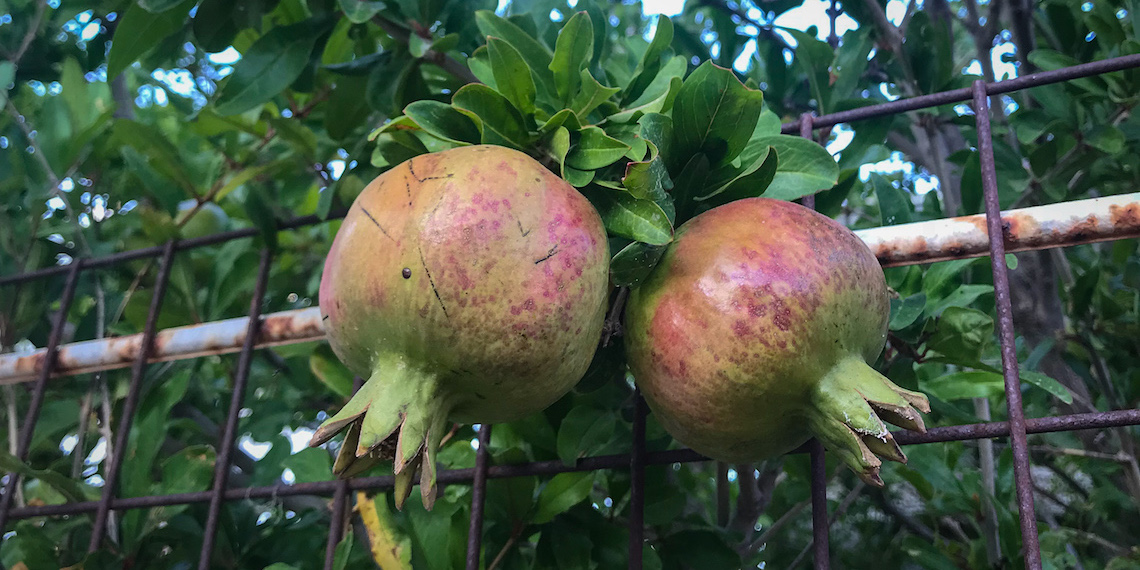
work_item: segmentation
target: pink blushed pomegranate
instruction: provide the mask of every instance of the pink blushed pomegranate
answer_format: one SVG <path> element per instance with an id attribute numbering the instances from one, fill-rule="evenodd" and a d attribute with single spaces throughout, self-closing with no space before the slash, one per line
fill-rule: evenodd
<path id="1" fill-rule="evenodd" d="M 408 496 L 418 466 L 423 503 L 430 509 L 436 495 L 434 454 L 451 421 L 471 423 L 508 422 L 547 407 L 574 386 L 585 373 L 601 336 L 608 291 L 608 246 L 600 216 L 582 194 L 527 155 L 504 147 L 479 145 L 418 156 L 377 177 L 355 200 L 328 253 L 320 288 L 320 307 L 333 352 L 355 373 L 368 379 L 358 393 L 314 434 L 310 445 L 320 445 L 347 427 L 346 438 L 333 470 L 343 477 L 359 473 L 394 453 L 398 505 Z"/>
<path id="2" fill-rule="evenodd" d="M 906 461 L 882 420 L 909 429 L 925 431 L 919 411 L 930 411 L 926 397 L 900 388 L 869 366 L 884 348 L 889 314 L 888 292 L 881 266 L 863 242 L 839 223 L 800 205 L 772 199 L 755 198 L 736 201 L 700 214 L 678 228 L 675 239 L 649 278 L 631 294 L 626 312 L 626 343 L 630 368 L 652 411 L 675 439 L 710 457 L 729 462 L 751 462 L 789 452 L 815 436 L 869 484 L 881 485 L 879 457 Z"/>

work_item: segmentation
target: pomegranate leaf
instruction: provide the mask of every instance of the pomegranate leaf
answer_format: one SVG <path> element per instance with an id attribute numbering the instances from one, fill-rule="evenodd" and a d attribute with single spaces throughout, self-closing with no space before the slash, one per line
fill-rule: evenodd
<path id="1" fill-rule="evenodd" d="M 552 520 L 558 515 L 568 510 L 588 497 L 594 481 L 594 472 L 573 472 L 558 474 L 551 479 L 539 494 L 536 510 L 531 520 L 532 524 L 543 524 Z"/>
<path id="2" fill-rule="evenodd" d="M 549 68 L 552 73 L 558 96 L 561 101 L 568 102 L 578 90 L 581 81 L 579 73 L 585 68 L 593 54 L 593 26 L 589 15 L 583 11 L 579 11 L 566 22 L 558 35 L 552 59 Z"/>
<path id="3" fill-rule="evenodd" d="M 498 90 L 525 115 L 533 115 L 535 108 L 536 87 L 530 71 L 518 50 L 505 41 L 495 37 L 489 37 L 487 41 L 487 51 L 489 58 L 490 66 Z"/>
<path id="4" fill-rule="evenodd" d="M 763 92 L 744 86 L 732 71 L 707 61 L 686 78 L 675 99 L 672 114 L 674 125 L 674 151 L 684 158 L 700 152 L 706 154 L 713 165 L 727 163 L 737 157 L 746 146 L 752 133 L 752 128 L 741 129 L 741 125 L 754 126 L 761 114 L 763 103 Z"/>

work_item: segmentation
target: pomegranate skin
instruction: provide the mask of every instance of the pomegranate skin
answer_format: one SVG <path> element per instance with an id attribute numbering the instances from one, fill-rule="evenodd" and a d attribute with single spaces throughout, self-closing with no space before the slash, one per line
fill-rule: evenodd
<path id="1" fill-rule="evenodd" d="M 879 462 L 870 452 L 905 460 L 874 412 L 895 423 L 922 430 L 921 419 L 909 405 L 925 408 L 925 397 L 898 388 L 869 367 L 885 345 L 889 308 L 888 290 L 878 261 L 857 236 L 834 220 L 794 203 L 764 198 L 735 201 L 698 215 L 677 229 L 676 237 L 648 279 L 631 294 L 626 312 L 626 341 L 629 366 L 653 413 L 677 440 L 703 454 L 722 461 L 747 463 L 787 453 L 815 436 L 839 449 L 852 468 L 876 483 Z"/>
<path id="2" fill-rule="evenodd" d="M 422 440 L 425 469 L 435 467 L 428 464 L 441 435 L 442 419 L 467 423 L 507 422 L 545 408 L 571 389 L 585 373 L 600 339 L 608 293 L 608 246 L 600 215 L 579 192 L 524 153 L 498 146 L 476 145 L 417 156 L 379 176 L 358 196 L 336 235 L 324 267 L 319 296 L 324 325 L 333 350 L 352 372 L 370 379 L 355 398 L 319 429 L 311 444 L 320 444 L 348 425 L 350 438 L 360 437 L 355 454 L 361 457 L 377 450 L 383 440 L 398 433 L 397 473 L 416 458 Z M 351 457 L 334 469 L 347 472 Z"/>

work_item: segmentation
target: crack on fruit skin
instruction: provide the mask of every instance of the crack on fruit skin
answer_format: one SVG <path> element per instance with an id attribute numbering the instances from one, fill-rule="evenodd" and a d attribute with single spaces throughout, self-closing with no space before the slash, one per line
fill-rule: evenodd
<path id="1" fill-rule="evenodd" d="M 536 265 L 545 261 L 546 261 L 558 253 L 559 253 L 558 248 L 558 244 L 555 244 L 548 252 L 545 256 L 535 261 L 534 264 Z"/>
<path id="2" fill-rule="evenodd" d="M 427 266 L 423 254 L 422 249 L 419 249 L 419 254 L 421 261 L 421 263 L 429 280 L 429 283 L 436 298 L 446 318 L 450 320 L 450 317 L 435 284 L 430 271 Z"/>
<path id="3" fill-rule="evenodd" d="M 421 178 L 415 171 L 413 164 L 414 160 L 407 160 L 409 171 L 412 176 L 418 183 L 422 183 L 428 180 L 433 180 L 448 179 L 453 177 L 454 173 L 438 176 L 429 176 Z"/>
<path id="4" fill-rule="evenodd" d="M 527 237 L 531 231 L 531 230 L 524 230 L 522 226 L 521 221 L 516 216 L 516 222 L 521 236 L 523 237 Z"/>
<path id="5" fill-rule="evenodd" d="M 361 210 L 376 227 L 387 237 L 394 242 L 396 241 L 379 223 L 375 218 L 367 209 L 362 207 Z"/>

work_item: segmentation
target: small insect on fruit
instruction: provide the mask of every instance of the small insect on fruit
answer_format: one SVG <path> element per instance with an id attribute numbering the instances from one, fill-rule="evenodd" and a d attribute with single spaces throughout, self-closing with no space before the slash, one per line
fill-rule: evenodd
<path id="1" fill-rule="evenodd" d="M 888 290 L 881 267 L 866 245 L 846 227 L 808 208 L 780 200 L 753 198 L 732 202 L 700 214 L 678 228 L 676 236 L 647 280 L 631 293 L 626 312 L 626 344 L 630 368 L 654 415 L 677 440 L 710 457 L 727 462 L 747 463 L 789 452 L 815 436 L 868 483 L 881 486 L 879 457 L 903 462 L 907 460 L 882 420 L 904 428 L 926 431 L 919 411 L 929 412 L 927 397 L 898 387 L 869 366 L 884 348 L 889 314 Z"/>

